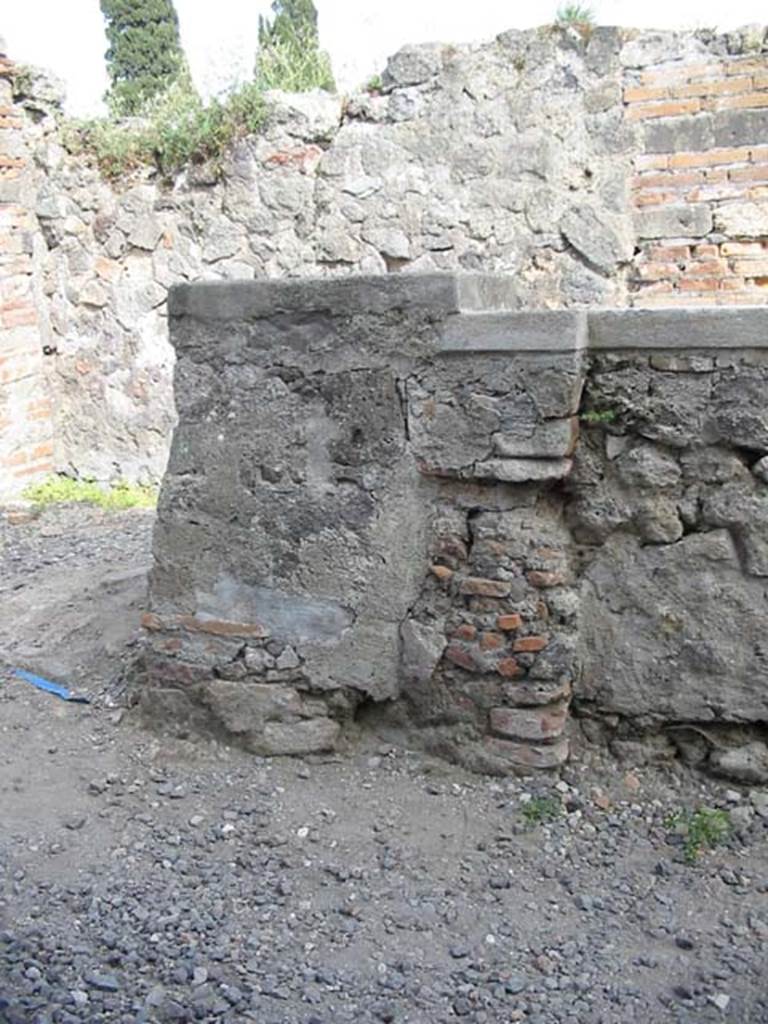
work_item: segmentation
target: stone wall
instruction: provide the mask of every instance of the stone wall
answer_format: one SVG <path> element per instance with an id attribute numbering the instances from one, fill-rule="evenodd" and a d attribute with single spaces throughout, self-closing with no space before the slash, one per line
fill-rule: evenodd
<path id="1" fill-rule="evenodd" d="M 45 368 L 54 404 L 55 467 L 100 478 L 160 479 L 174 416 L 165 299 L 168 286 L 185 281 L 452 270 L 506 272 L 514 278 L 509 302 L 522 309 L 694 303 L 765 303 L 766 196 L 760 181 L 764 160 L 765 35 L 643 33 L 601 27 L 587 34 L 551 26 L 528 32 L 509 31 L 487 45 L 406 48 L 390 60 L 380 89 L 345 99 L 321 95 L 271 97 L 271 115 L 262 136 L 238 143 L 221 170 L 197 165 L 169 184 L 146 172 L 118 185 L 105 182 L 87 160 L 65 152 L 55 119 L 38 108 L 39 79 L 15 108 L 34 158 L 37 189 L 30 217 L 44 255 L 39 274 L 40 312 L 51 333 Z"/>
<path id="2" fill-rule="evenodd" d="M 0 493 L 15 494 L 31 479 L 53 469 L 53 430 L 50 398 L 43 371 L 43 349 L 46 336 L 45 305 L 38 291 L 40 277 L 39 266 L 43 248 L 36 220 L 32 212 L 36 187 L 24 117 L 13 104 L 14 65 L 5 56 L 4 45 L 0 39 Z"/>
<path id="3" fill-rule="evenodd" d="M 569 706 L 587 731 L 622 738 L 646 729 L 759 727 L 768 717 L 768 669 L 762 628 L 768 589 L 768 410 L 768 309 L 520 313 L 514 278 L 448 274 L 182 286 L 170 296 L 179 421 L 161 494 L 147 631 L 147 676 L 141 698 L 150 719 L 229 736 L 260 755 L 332 749 L 361 708 L 386 707 L 434 750 L 489 771 L 557 766 L 568 756 Z"/>

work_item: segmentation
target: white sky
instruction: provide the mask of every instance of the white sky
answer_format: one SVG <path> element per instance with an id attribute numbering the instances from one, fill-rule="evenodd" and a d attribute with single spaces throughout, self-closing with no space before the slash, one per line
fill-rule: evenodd
<path id="1" fill-rule="evenodd" d="M 552 21 L 560 0 L 547 0 L 542 4 L 503 0 L 316 0 L 322 44 L 330 52 L 339 87 L 349 90 L 382 70 L 387 57 L 405 43 L 481 41 L 509 28 L 524 28 Z M 103 55 L 106 45 L 98 0 L 1 0 L 0 30 L 13 60 L 47 67 L 66 82 L 69 111 L 80 114 L 97 111 L 107 84 Z M 198 87 L 208 94 L 250 75 L 256 46 L 258 13 L 270 13 L 268 0 L 174 0 L 180 20 L 183 43 Z M 596 0 L 591 5 L 600 23 L 642 27 L 703 27 L 725 29 L 768 20 L 765 0 L 682 0 Z"/>

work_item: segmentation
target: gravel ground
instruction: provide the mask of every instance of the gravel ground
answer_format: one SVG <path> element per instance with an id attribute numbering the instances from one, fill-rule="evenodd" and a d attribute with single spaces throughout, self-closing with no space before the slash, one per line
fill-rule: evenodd
<path id="1" fill-rule="evenodd" d="M 141 730 L 115 698 L 115 687 L 143 599 L 151 516 L 59 509 L 25 525 L 0 524 L 0 791 L 0 1022 L 257 1022 L 261 1024 L 503 1022 L 607 1024 L 681 1022 L 768 1022 L 768 794 L 719 786 L 676 765 L 630 768 L 586 747 L 562 775 L 502 781 L 471 775 L 412 750 L 392 736 L 361 735 L 342 755 L 305 761 L 258 759 L 214 744 L 164 739 Z M 726 842 L 686 862 L 684 826 L 671 826 L 670 815 L 702 806 L 726 808 L 734 827 Z M 11 676 L 11 665 L 46 672 L 91 695 L 91 705 L 67 704 Z"/>

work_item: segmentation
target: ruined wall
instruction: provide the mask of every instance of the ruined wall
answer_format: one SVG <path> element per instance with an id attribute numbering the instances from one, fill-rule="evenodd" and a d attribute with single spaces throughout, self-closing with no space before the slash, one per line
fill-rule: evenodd
<path id="1" fill-rule="evenodd" d="M 161 494 L 146 634 L 148 672 L 141 699 L 152 720 L 229 736 L 257 753 L 300 753 L 332 748 L 362 707 L 385 706 L 434 750 L 486 771 L 558 766 L 568 757 L 569 707 L 590 727 L 619 737 L 668 726 L 724 727 L 765 723 L 768 716 L 768 669 L 761 627 L 768 590 L 768 418 L 764 398 L 768 376 L 768 309 L 519 313 L 514 279 L 470 275 L 401 276 L 187 286 L 171 293 L 172 336 L 177 352 L 176 391 L 180 417 Z"/>
<path id="2" fill-rule="evenodd" d="M 39 293 L 40 267 L 44 246 L 31 208 L 34 204 L 36 185 L 24 115 L 13 104 L 14 65 L 5 56 L 4 44 L 0 39 L 0 493 L 12 494 L 20 490 L 29 479 L 53 470 L 53 430 L 50 399 L 43 371 L 43 349 L 46 337 L 45 306 Z"/>
<path id="3" fill-rule="evenodd" d="M 272 97 L 272 114 L 262 136 L 238 144 L 218 179 L 212 167 L 195 166 L 170 185 L 146 174 L 121 185 L 106 183 L 84 159 L 66 154 L 52 117 L 31 117 L 20 100 L 38 177 L 33 213 L 47 254 L 39 280 L 53 353 L 44 362 L 54 401 L 56 465 L 100 477 L 160 478 L 174 414 L 165 301 L 167 287 L 183 281 L 443 270 L 502 271 L 514 275 L 510 300 L 520 309 L 632 304 L 765 302 L 766 203 L 763 185 L 767 53 L 763 33 L 734 35 L 647 33 L 601 28 L 587 34 L 550 26 L 531 32 L 510 31 L 487 45 L 406 48 L 389 62 L 380 90 L 344 99 L 322 95 Z"/>

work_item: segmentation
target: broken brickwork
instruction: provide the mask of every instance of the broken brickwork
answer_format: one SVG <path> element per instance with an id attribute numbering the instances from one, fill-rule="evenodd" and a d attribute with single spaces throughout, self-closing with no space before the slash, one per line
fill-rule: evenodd
<path id="1" fill-rule="evenodd" d="M 761 625 L 768 589 L 768 416 L 763 398 L 768 380 L 768 310 L 690 310 L 516 313 L 508 278 L 453 275 L 413 275 L 274 283 L 185 286 L 171 293 L 171 329 L 177 355 L 176 394 L 180 418 L 161 495 L 146 633 L 148 674 L 141 697 L 152 720 L 226 736 L 258 754 L 305 753 L 334 748 L 362 708 L 378 707 L 414 727 L 423 743 L 472 767 L 492 771 L 558 766 L 568 757 L 570 709 L 591 729 L 760 723 L 768 713 L 768 676 Z"/>

